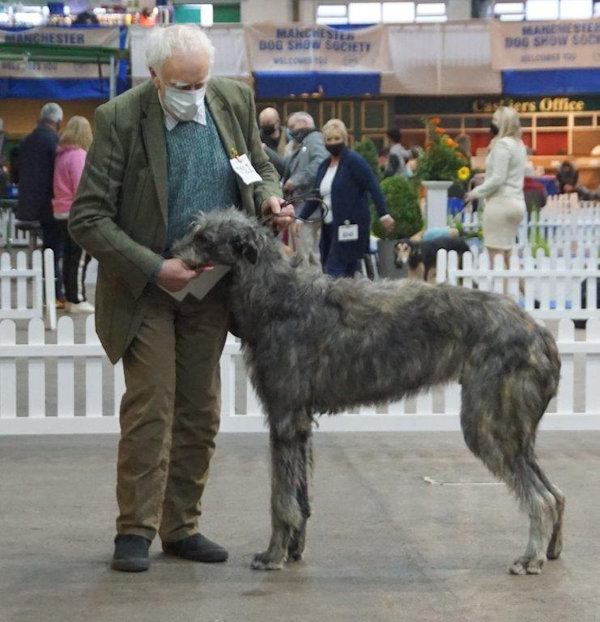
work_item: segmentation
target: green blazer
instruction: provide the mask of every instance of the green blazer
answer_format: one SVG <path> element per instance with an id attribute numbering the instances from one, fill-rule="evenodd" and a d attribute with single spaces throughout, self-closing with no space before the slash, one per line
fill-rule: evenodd
<path id="1" fill-rule="evenodd" d="M 161 258 L 166 242 L 168 181 L 164 117 L 156 88 L 148 81 L 97 108 L 95 118 L 95 137 L 89 152 L 77 194 L 70 213 L 69 230 L 73 239 L 100 262 L 96 290 L 96 330 L 110 360 L 114 363 L 120 359 L 141 325 L 141 295 Z M 225 150 L 230 156 L 233 148 L 239 155 L 246 154 L 263 180 L 247 187 L 237 175 L 242 209 L 251 214 L 258 213 L 261 204 L 268 196 L 280 196 L 278 176 L 263 150 L 257 126 L 253 94 L 248 86 L 232 80 L 213 78 L 207 86 L 206 103 L 213 117 Z"/>

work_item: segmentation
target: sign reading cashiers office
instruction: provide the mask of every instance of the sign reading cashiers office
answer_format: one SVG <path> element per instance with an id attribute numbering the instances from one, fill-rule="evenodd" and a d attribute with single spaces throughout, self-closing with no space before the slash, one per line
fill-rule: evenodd
<path id="1" fill-rule="evenodd" d="M 443 97 L 399 96 L 394 98 L 394 114 L 406 115 L 467 114 L 471 113 L 491 115 L 500 106 L 511 106 L 520 113 L 564 113 L 594 111 L 600 110 L 600 98 L 592 96 L 526 98 L 489 96 L 476 97 L 468 96 Z"/>
<path id="2" fill-rule="evenodd" d="M 553 112 L 578 112 L 586 110 L 584 100 L 571 99 L 566 97 L 546 97 L 541 99 L 521 101 L 510 99 L 502 99 L 498 101 L 489 101 L 478 99 L 474 100 L 472 106 L 472 112 L 488 112 L 492 113 L 501 105 L 513 107 L 518 113 Z"/>

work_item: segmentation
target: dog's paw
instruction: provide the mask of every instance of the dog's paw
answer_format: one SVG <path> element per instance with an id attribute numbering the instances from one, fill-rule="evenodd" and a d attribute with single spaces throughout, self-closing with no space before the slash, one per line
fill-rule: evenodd
<path id="1" fill-rule="evenodd" d="M 272 559 L 272 558 L 268 551 L 261 553 L 257 553 L 254 557 L 251 565 L 252 569 L 259 570 L 281 570 L 283 567 L 283 559 L 277 560 Z"/>
<path id="2" fill-rule="evenodd" d="M 303 558 L 303 553 L 298 551 L 294 552 L 289 552 L 286 560 L 289 563 L 297 562 L 302 560 Z"/>
<path id="3" fill-rule="evenodd" d="M 528 557 L 524 556 L 519 558 L 510 566 L 509 570 L 510 574 L 517 575 L 540 575 L 545 561 L 545 557 L 538 556 L 534 557 Z"/>

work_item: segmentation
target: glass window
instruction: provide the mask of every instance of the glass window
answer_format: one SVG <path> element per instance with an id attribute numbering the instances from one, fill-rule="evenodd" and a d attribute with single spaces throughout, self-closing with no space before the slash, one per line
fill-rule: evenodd
<path id="1" fill-rule="evenodd" d="M 446 8 L 446 4 L 438 2 L 418 2 L 416 6 L 416 15 L 415 22 L 442 22 L 447 21 Z"/>
<path id="2" fill-rule="evenodd" d="M 560 5 L 560 19 L 587 19 L 591 17 L 593 12 L 592 1 L 590 0 L 561 0 Z"/>
<path id="3" fill-rule="evenodd" d="M 317 8 L 317 13 L 316 22 L 319 24 L 348 24 L 347 13 L 347 5 L 319 5 Z"/>
<path id="4" fill-rule="evenodd" d="M 566 127 L 568 124 L 568 117 L 541 117 L 541 116 L 537 118 L 537 127 Z"/>
<path id="5" fill-rule="evenodd" d="M 211 4 L 200 4 L 200 22 L 202 26 L 208 27 L 212 26 L 214 22 L 213 5 Z"/>
<path id="6" fill-rule="evenodd" d="M 402 0 L 397 2 L 349 2 L 345 4 L 318 4 L 316 14 L 316 21 L 320 24 L 359 24 L 392 23 L 437 22 L 447 22 L 447 2 L 424 0 L 416 1 Z"/>
<path id="7" fill-rule="evenodd" d="M 381 23 L 381 3 L 351 2 L 348 7 L 348 22 L 352 24 L 364 24 Z"/>
<path id="8" fill-rule="evenodd" d="M 421 2 L 417 4 L 417 16 L 426 16 L 441 15 L 445 15 L 446 11 L 445 3 L 427 3 Z"/>
<path id="9" fill-rule="evenodd" d="M 494 6 L 494 16 L 516 15 L 523 16 L 525 11 L 525 2 L 496 2 Z"/>
<path id="10" fill-rule="evenodd" d="M 594 117 L 590 115 L 591 116 L 575 116 L 574 119 L 574 125 L 577 126 L 593 126 L 594 124 Z"/>
<path id="11" fill-rule="evenodd" d="M 391 23 L 414 22 L 415 18 L 415 2 L 384 2 L 382 6 L 382 21 L 385 23 Z"/>
<path id="12" fill-rule="evenodd" d="M 559 4 L 558 0 L 527 0 L 526 9 L 526 19 L 531 21 L 540 20 L 550 20 L 559 18 Z"/>
<path id="13" fill-rule="evenodd" d="M 317 9 L 317 17 L 345 17 L 347 14 L 347 7 L 344 5 L 319 5 Z"/>

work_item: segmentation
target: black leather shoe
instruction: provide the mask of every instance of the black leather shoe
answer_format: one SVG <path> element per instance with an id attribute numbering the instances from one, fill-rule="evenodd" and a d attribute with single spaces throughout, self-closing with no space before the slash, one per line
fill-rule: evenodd
<path id="1" fill-rule="evenodd" d="M 188 537 L 173 542 L 163 541 L 162 546 L 164 553 L 193 561 L 212 563 L 223 562 L 228 559 L 228 552 L 222 547 L 198 533 Z"/>
<path id="2" fill-rule="evenodd" d="M 149 566 L 149 549 L 151 541 L 143 537 L 135 535 L 117 535 L 115 539 L 115 551 L 113 557 L 111 566 L 114 570 L 126 572 L 140 572 L 148 570 Z"/>

